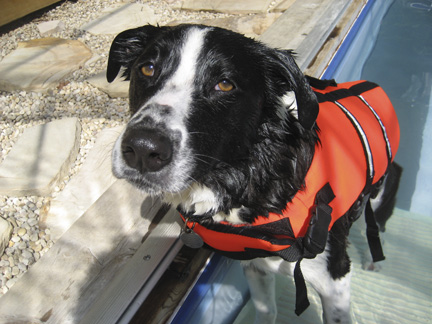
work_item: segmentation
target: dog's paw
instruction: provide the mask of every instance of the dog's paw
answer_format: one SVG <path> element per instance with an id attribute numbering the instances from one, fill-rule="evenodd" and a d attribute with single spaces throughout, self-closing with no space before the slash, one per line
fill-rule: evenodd
<path id="1" fill-rule="evenodd" d="M 205 186 L 194 183 L 187 189 L 181 192 L 174 194 L 167 194 L 163 197 L 163 201 L 176 207 L 180 207 L 184 212 L 193 212 L 194 215 L 201 215 L 214 212 L 217 210 L 220 204 L 219 200 L 216 195 L 212 190 Z"/>
<path id="2" fill-rule="evenodd" d="M 377 272 L 381 271 L 382 267 L 382 266 L 379 262 L 375 262 L 369 261 L 371 262 L 364 262 L 362 266 L 363 270 L 371 271 L 376 272 Z"/>

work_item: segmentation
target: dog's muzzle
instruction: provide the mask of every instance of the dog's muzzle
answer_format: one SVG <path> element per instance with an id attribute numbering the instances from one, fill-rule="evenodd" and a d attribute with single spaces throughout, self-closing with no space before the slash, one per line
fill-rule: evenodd
<path id="1" fill-rule="evenodd" d="M 173 154 L 172 142 L 169 138 L 157 130 L 151 129 L 127 129 L 123 137 L 121 145 L 121 150 L 124 160 L 128 166 L 136 170 L 142 174 L 148 172 L 155 172 L 160 170 L 171 162 Z"/>
<path id="2" fill-rule="evenodd" d="M 165 192 L 178 192 L 188 185 L 193 166 L 192 153 L 188 146 L 186 127 L 180 122 L 182 118 L 174 114 L 174 109 L 169 106 L 151 104 L 145 106 L 135 114 L 115 143 L 112 156 L 113 164 L 113 173 L 117 178 L 127 180 L 146 192 L 155 195 Z"/>

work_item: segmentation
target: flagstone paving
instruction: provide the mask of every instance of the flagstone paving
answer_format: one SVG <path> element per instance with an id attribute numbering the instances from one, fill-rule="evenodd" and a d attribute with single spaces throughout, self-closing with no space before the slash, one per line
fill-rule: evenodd
<path id="1" fill-rule="evenodd" d="M 138 27 L 147 24 L 157 24 L 157 17 L 152 9 L 147 5 L 131 3 L 118 7 L 119 6 L 110 7 L 103 11 L 102 15 L 97 19 L 86 24 L 80 28 L 93 34 L 113 34 L 115 35 L 127 29 Z"/>
<path id="2" fill-rule="evenodd" d="M 49 123 L 27 128 L 15 144 L 6 158 L 0 165 L 0 194 L 10 196 L 46 196 L 50 194 L 54 188 L 68 172 L 72 161 L 74 161 L 78 153 L 80 140 L 81 127 L 78 118 L 63 118 Z"/>
<path id="3" fill-rule="evenodd" d="M 45 37 L 62 31 L 65 27 L 65 25 L 63 21 L 59 20 L 55 20 L 51 21 L 43 22 L 37 25 L 37 27 L 41 36 Z"/>
<path id="4" fill-rule="evenodd" d="M 0 255 L 2 255 L 3 254 L 5 249 L 8 245 L 12 235 L 13 229 L 12 225 L 6 220 L 0 217 Z"/>
<path id="5" fill-rule="evenodd" d="M 87 83 L 88 82 L 102 91 L 103 91 L 111 97 L 124 97 L 124 98 L 128 97 L 129 91 L 129 81 L 124 81 L 120 75 L 112 82 L 108 84 L 106 77 L 106 73 L 107 72 L 103 71 L 87 79 Z"/>
<path id="6" fill-rule="evenodd" d="M 256 39 L 276 21 L 280 17 L 281 13 L 270 13 L 266 14 L 259 14 L 242 16 L 242 17 L 233 16 L 225 18 L 207 19 L 201 19 L 187 21 L 190 23 L 194 23 L 217 27 L 226 28 Z M 168 25 L 176 25 L 184 21 L 174 21 L 169 23 Z"/>
<path id="7" fill-rule="evenodd" d="M 200 1 L 192 0 L 183 0 L 175 3 L 174 6 L 175 8 L 187 10 L 205 10 L 214 11 L 237 14 L 240 13 L 261 13 L 266 12 L 272 0 L 239 0 L 235 1 L 229 0 L 198 0 Z"/>
<path id="8" fill-rule="evenodd" d="M 0 63 L 0 90 L 12 91 L 17 90 L 45 91 L 51 88 L 57 87 L 60 82 L 73 71 L 79 69 L 92 55 L 91 51 L 82 43 L 76 40 L 68 40 L 56 38 L 41 38 L 19 43 L 17 49 L 3 59 Z"/>

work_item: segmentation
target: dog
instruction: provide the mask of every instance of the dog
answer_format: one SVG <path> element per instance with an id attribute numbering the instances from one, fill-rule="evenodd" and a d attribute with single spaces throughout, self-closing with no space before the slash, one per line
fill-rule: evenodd
<path id="1" fill-rule="evenodd" d="M 149 25 L 121 32 L 113 41 L 109 54 L 107 73 L 107 80 L 111 82 L 120 74 L 130 82 L 129 99 L 131 118 L 112 149 L 113 174 L 118 178 L 125 179 L 150 195 L 158 197 L 179 210 L 187 226 L 184 235 L 191 238 L 192 245 L 212 244 L 202 233 L 210 231 L 215 245 L 227 243 L 222 237 L 232 238 L 216 229 L 223 226 L 245 232 L 245 226 L 273 217 L 279 217 L 296 200 L 309 190 L 308 173 L 315 167 L 313 162 L 328 132 L 320 126 L 318 97 L 325 95 L 310 88 L 312 83 L 321 84 L 318 80 L 306 77 L 297 67 L 291 51 L 274 49 L 237 33 L 220 28 L 186 24 L 173 27 L 157 27 Z M 256 323 L 275 323 L 277 313 L 274 292 L 274 273 L 294 276 L 299 286 L 304 278 L 318 293 L 323 304 L 323 323 L 350 323 L 350 261 L 347 254 L 348 234 L 352 223 L 367 209 L 375 211 L 378 224 L 383 229 L 392 211 L 401 170 L 390 157 L 378 175 L 367 166 L 370 178 L 367 182 L 367 190 L 356 191 L 354 200 L 345 202 L 345 208 L 335 220 L 331 216 L 338 207 L 331 207 L 334 201 L 342 200 L 339 192 L 330 192 L 331 197 L 321 204 L 314 199 L 313 206 L 306 206 L 303 224 L 309 224 L 313 231 L 301 227 L 296 235 L 303 236 L 287 245 L 297 246 L 295 256 L 284 254 L 279 250 L 269 252 L 262 249 L 250 249 L 246 252 L 225 251 L 231 243 L 215 249 L 232 257 L 241 259 L 256 311 Z M 278 222 L 266 226 L 266 236 L 282 237 L 285 244 L 288 236 Z M 328 168 L 334 168 L 336 175 L 358 162 L 354 161 L 337 167 L 328 162 Z M 289 221 L 283 220 L 293 233 L 295 215 Z M 236 231 L 234 239 L 245 240 L 254 235 L 245 234 L 242 238 Z M 325 233 L 318 227 L 315 223 L 324 222 Z M 398 127 L 396 131 L 390 137 L 398 137 Z M 385 138 L 388 147 L 389 139 Z"/>

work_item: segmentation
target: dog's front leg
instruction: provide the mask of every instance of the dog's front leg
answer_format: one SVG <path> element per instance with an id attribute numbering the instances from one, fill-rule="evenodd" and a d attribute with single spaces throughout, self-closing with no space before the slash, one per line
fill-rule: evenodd
<path id="1" fill-rule="evenodd" d="M 322 303 L 323 311 L 323 324 L 351 324 L 352 322 L 350 312 L 350 284 L 351 272 L 348 272 L 344 275 L 338 278 L 333 278 L 328 269 L 327 256 L 328 252 L 327 251 L 312 259 L 304 259 L 302 262 L 302 269 L 305 280 L 310 283 L 313 288 L 318 292 Z"/>
<path id="2" fill-rule="evenodd" d="M 350 312 L 350 303 L 349 278 L 340 278 L 342 279 L 333 280 L 333 286 L 331 292 L 327 293 L 321 294 L 321 298 L 323 309 L 323 324 L 335 324 L 337 323 L 350 324 L 352 323 Z"/>
<path id="3" fill-rule="evenodd" d="M 251 295 L 251 299 L 255 307 L 256 313 L 255 324 L 274 324 L 277 316 L 277 310 L 275 298 L 275 278 L 273 273 L 265 272 L 258 269 L 250 263 L 244 263 L 243 266 L 244 272 L 248 282 Z"/>

